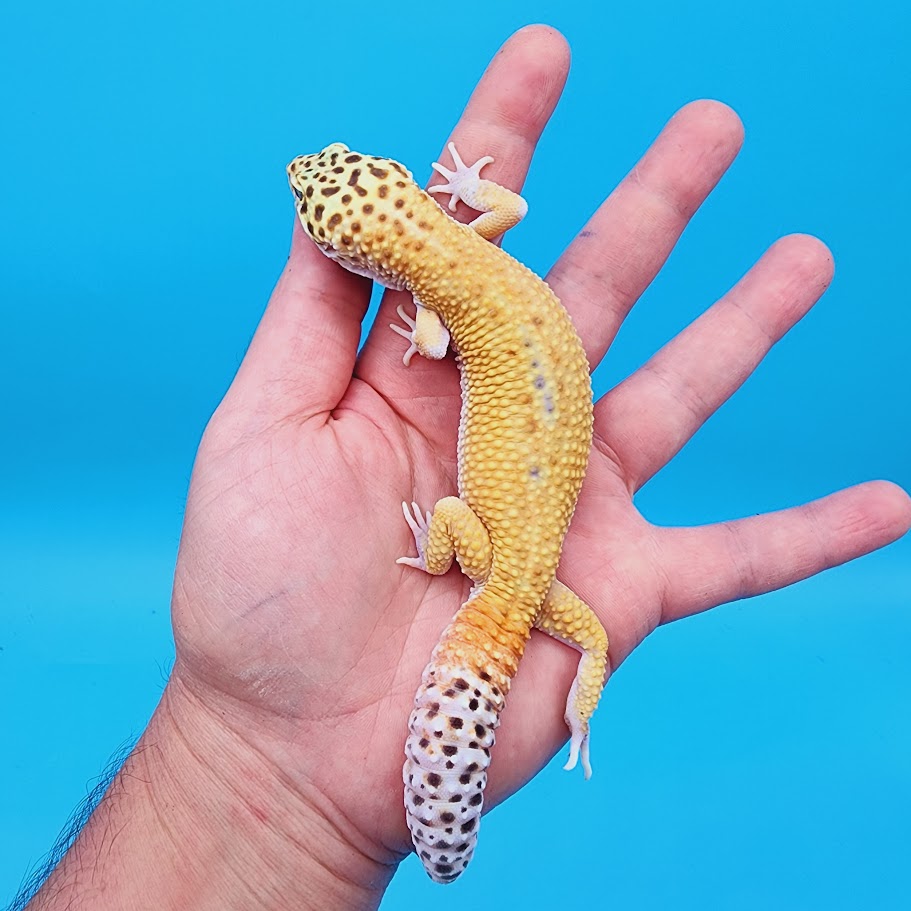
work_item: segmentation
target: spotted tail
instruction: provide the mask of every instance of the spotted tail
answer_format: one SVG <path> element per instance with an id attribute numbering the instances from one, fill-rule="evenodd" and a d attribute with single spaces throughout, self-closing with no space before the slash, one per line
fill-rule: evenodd
<path id="1" fill-rule="evenodd" d="M 527 633 L 506 633 L 495 627 L 480 599 L 466 603 L 444 634 L 423 674 L 409 721 L 409 734 L 405 746 L 404 780 L 406 819 L 415 848 L 429 876 L 438 883 L 450 883 L 466 869 L 476 845 L 491 750 L 508 688 L 527 640 Z"/>

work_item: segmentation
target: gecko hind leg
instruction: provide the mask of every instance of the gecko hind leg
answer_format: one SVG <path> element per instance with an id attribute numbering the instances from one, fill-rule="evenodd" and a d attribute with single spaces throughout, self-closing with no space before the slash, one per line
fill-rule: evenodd
<path id="1" fill-rule="evenodd" d="M 432 514 L 428 512 L 422 515 L 417 503 L 412 503 L 410 509 L 407 503 L 403 503 L 403 512 L 414 537 L 418 552 L 418 557 L 401 557 L 395 562 L 419 569 L 434 575 L 439 575 L 447 572 L 455 556 L 463 570 L 475 583 L 485 581 L 489 574 L 492 558 L 492 548 L 487 530 L 473 511 L 460 498 L 450 496 L 437 501 Z"/>
<path id="2" fill-rule="evenodd" d="M 564 769 L 572 770 L 580 759 L 586 779 L 590 778 L 592 772 L 589 758 L 590 720 L 597 706 L 604 684 L 604 678 L 607 667 L 608 638 L 602 625 L 592 609 L 563 584 L 555 579 L 535 623 L 536 628 L 582 652 L 577 672 L 567 698 L 565 718 L 571 732 L 570 755 Z"/>

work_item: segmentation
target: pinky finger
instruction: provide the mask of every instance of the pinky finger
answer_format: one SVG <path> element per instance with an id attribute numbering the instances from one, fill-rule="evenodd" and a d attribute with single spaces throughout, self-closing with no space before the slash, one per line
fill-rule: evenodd
<path id="1" fill-rule="evenodd" d="M 848 488 L 826 497 L 798 507 L 734 521 L 693 528 L 666 529 L 660 532 L 662 568 L 666 582 L 661 622 L 669 622 L 724 603 L 779 589 L 885 546 L 902 536 L 911 526 L 911 497 L 891 482 L 875 481 Z"/>

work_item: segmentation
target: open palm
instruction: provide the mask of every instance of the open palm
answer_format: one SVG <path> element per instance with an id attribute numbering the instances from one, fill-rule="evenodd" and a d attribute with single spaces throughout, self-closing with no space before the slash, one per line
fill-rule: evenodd
<path id="1" fill-rule="evenodd" d="M 375 859 L 390 864 L 410 849 L 402 805 L 401 763 L 411 700 L 432 647 L 469 589 L 457 568 L 437 579 L 394 563 L 414 547 L 399 504 L 413 498 L 424 508 L 455 491 L 459 383 L 454 361 L 401 363 L 402 340 L 386 328 L 403 295 L 387 293 L 376 325 L 358 358 L 357 346 L 370 286 L 323 257 L 295 226 L 290 258 L 237 378 L 206 432 L 195 468 L 175 584 L 174 619 L 178 658 L 172 681 L 275 769 L 351 843 Z M 883 482 L 863 485 L 786 512 L 701 528 L 667 529 L 651 526 L 635 510 L 631 497 L 741 384 L 776 340 L 812 306 L 830 281 L 831 259 L 823 244 L 796 235 L 777 242 L 728 295 L 596 405 L 595 442 L 582 495 L 566 541 L 559 577 L 595 609 L 608 633 L 613 669 L 657 625 L 722 603 L 780 587 L 883 545 L 904 533 L 911 521 L 911 503 L 901 490 Z M 548 280 L 573 316 L 593 367 L 600 361 L 629 310 L 660 268 L 688 220 L 734 158 L 741 140 L 740 121 L 722 104 L 698 101 L 677 113 L 636 168 L 601 207 L 553 269 Z M 489 153 L 496 159 L 485 176 L 519 189 L 536 143 L 562 89 L 569 61 L 563 39 L 547 27 L 530 27 L 514 35 L 489 66 L 453 136 L 467 161 Z M 487 806 L 504 799 L 543 766 L 567 737 L 562 709 L 578 655 L 552 640 L 534 635 L 509 699 L 493 756 Z M 599 734 L 596 714 L 593 757 L 597 769 Z"/>

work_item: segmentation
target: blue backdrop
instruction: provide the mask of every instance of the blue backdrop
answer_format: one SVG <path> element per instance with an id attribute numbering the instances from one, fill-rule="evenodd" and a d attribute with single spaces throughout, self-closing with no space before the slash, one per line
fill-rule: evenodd
<path id="1" fill-rule="evenodd" d="M 628 321 L 596 380 L 601 392 L 633 369 L 733 283 L 777 236 L 797 230 L 821 235 L 836 255 L 836 279 L 823 301 L 774 351 L 754 377 L 638 499 L 654 522 L 694 524 L 782 507 L 867 478 L 886 477 L 911 488 L 907 360 L 911 322 L 907 281 L 909 12 L 906 3 L 775 0 L 747 5 L 710 0 L 598 6 L 526 2 L 467 7 L 399 2 L 392 8 L 325 5 L 319 30 L 301 2 L 60 2 L 8 5 L 0 16 L 0 389 L 0 714 L 0 903 L 11 897 L 28 865 L 39 859 L 117 746 L 141 730 L 160 696 L 172 656 L 167 604 L 185 491 L 199 435 L 239 362 L 286 255 L 292 215 L 283 168 L 292 156 L 338 139 L 405 160 L 422 178 L 488 59 L 511 31 L 530 21 L 547 21 L 565 32 L 574 50 L 573 70 L 563 102 L 543 139 L 526 188 L 530 217 L 509 236 L 509 249 L 537 271 L 545 271 L 605 192 L 624 175 L 677 106 L 699 96 L 732 104 L 746 122 L 746 148 Z M 483 893 L 489 905 L 546 908 L 582 904 L 642 908 L 897 908 L 906 897 L 911 785 L 909 637 L 911 633 L 911 541 L 784 591 L 658 630 L 612 680 L 595 725 L 598 770 L 590 784 L 552 767 L 485 822 L 484 849 L 446 899 Z M 555 202 L 548 188 L 580 147 L 598 152 L 597 184 Z M 411 857 L 383 903 L 390 911 L 441 898 Z M 377 95 L 364 94 L 363 73 L 389 86 Z"/>

